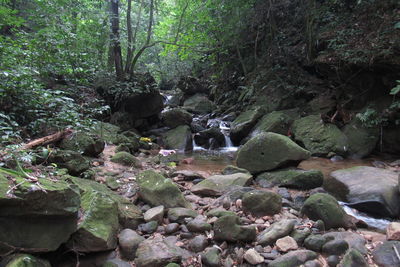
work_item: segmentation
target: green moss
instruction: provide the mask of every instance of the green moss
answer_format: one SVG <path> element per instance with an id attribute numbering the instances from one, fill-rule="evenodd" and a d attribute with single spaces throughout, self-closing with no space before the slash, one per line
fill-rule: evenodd
<path id="1" fill-rule="evenodd" d="M 286 170 L 283 170 L 271 172 L 266 172 L 261 174 L 257 176 L 256 180 L 260 185 L 269 187 L 276 186 L 282 186 L 291 188 L 302 189 L 306 190 L 311 189 L 322 186 L 324 177 L 321 171 L 315 170 L 311 170 L 307 171 L 295 169 L 290 169 Z"/>
<path id="2" fill-rule="evenodd" d="M 17 254 L 8 257 L 1 262 L 0 264 L 1 266 L 10 267 L 51 267 L 50 263 L 46 260 L 40 259 L 28 254 Z"/>
<path id="3" fill-rule="evenodd" d="M 137 168 L 141 167 L 141 164 L 139 160 L 129 153 L 123 151 L 115 154 L 111 159 L 112 162 L 127 166 L 132 166 Z"/>

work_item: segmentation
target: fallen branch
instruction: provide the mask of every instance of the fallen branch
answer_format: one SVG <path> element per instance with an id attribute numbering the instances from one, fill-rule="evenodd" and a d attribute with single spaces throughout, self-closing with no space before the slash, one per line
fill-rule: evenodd
<path id="1" fill-rule="evenodd" d="M 57 132 L 57 133 L 47 136 L 34 140 L 28 143 L 23 145 L 20 149 L 21 150 L 26 150 L 39 146 L 41 146 L 56 142 L 60 140 L 65 138 L 65 137 L 73 132 L 73 130 L 71 129 L 65 129 L 67 130 Z"/>

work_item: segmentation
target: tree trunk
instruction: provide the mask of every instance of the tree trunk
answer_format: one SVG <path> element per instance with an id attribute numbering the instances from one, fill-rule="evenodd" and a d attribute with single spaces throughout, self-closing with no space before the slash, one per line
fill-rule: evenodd
<path id="1" fill-rule="evenodd" d="M 111 42 L 113 53 L 112 57 L 113 56 L 115 67 L 116 76 L 118 80 L 123 80 L 124 78 L 122 55 L 120 42 L 119 27 L 119 0 L 111 0 L 110 12 L 111 32 Z"/>
<path id="2" fill-rule="evenodd" d="M 132 29 L 131 13 L 132 5 L 132 0 L 128 0 L 127 19 L 126 21 L 127 25 L 127 32 L 128 36 L 127 43 L 127 53 L 125 69 L 125 73 L 129 74 L 130 65 L 129 63 L 131 62 L 133 50 L 132 47 L 133 36 Z"/>

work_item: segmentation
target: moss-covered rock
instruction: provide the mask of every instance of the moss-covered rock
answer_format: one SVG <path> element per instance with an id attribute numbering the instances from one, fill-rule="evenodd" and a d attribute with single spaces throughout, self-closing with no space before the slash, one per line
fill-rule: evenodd
<path id="1" fill-rule="evenodd" d="M 70 150 L 82 153 L 85 155 L 95 157 L 104 151 L 105 142 L 97 136 L 82 132 L 77 132 L 68 137 L 64 138 L 59 146 L 65 150 Z"/>
<path id="2" fill-rule="evenodd" d="M 310 157 L 310 152 L 300 147 L 289 138 L 280 134 L 272 133 L 263 133 L 251 139 L 239 149 L 237 157 L 237 166 L 246 169 L 252 173 L 258 173 L 274 169 L 285 165 L 292 162 L 297 162 L 306 159 Z"/>
<path id="3" fill-rule="evenodd" d="M 2 261 L 0 262 L 0 266 L 9 267 L 51 267 L 50 263 L 48 261 L 41 259 L 38 258 L 28 254 L 16 254 L 7 257 Z"/>
<path id="4" fill-rule="evenodd" d="M 304 205 L 301 210 L 303 214 L 304 214 L 313 220 L 322 220 L 324 223 L 327 229 L 344 227 L 342 228 L 349 228 L 351 225 L 348 216 L 341 206 L 338 203 L 336 199 L 328 194 L 322 193 L 318 193 L 311 196 L 305 201 Z"/>
<path id="5" fill-rule="evenodd" d="M 295 140 L 303 145 L 308 150 L 314 155 L 319 156 L 325 156 L 332 152 L 341 155 L 347 155 L 349 147 L 346 135 L 340 131 L 340 130 L 336 125 L 329 123 L 323 123 L 319 115 L 311 115 L 295 121 L 292 128 Z"/>
<path id="6" fill-rule="evenodd" d="M 207 114 L 212 112 L 215 107 L 214 103 L 209 100 L 205 95 L 200 94 L 196 94 L 191 97 L 185 100 L 184 103 L 184 108 L 190 112 L 197 114 Z"/>
<path id="7" fill-rule="evenodd" d="M 272 215 L 276 214 L 280 212 L 282 207 L 282 200 L 281 196 L 273 192 L 264 191 L 258 190 L 254 190 L 244 194 L 242 200 L 243 210 L 250 213 L 255 216 L 260 217 L 268 215 Z"/>
<path id="8" fill-rule="evenodd" d="M 277 240 L 290 234 L 294 228 L 296 222 L 297 221 L 293 220 L 284 219 L 277 222 L 276 222 L 266 229 L 260 233 L 257 237 L 257 243 L 261 245 L 271 245 Z"/>
<path id="9" fill-rule="evenodd" d="M 189 151 L 193 149 L 192 139 L 192 135 L 190 127 L 186 125 L 182 125 L 170 130 L 164 134 L 163 139 L 166 148 L 171 149 L 175 149 L 185 151 Z"/>
<path id="10" fill-rule="evenodd" d="M 287 169 L 285 170 L 281 170 L 270 172 L 266 172 L 261 174 L 257 176 L 256 181 L 259 184 L 264 187 L 282 186 L 284 187 L 300 189 L 306 190 L 311 189 L 322 186 L 324 177 L 321 171 L 317 170 L 306 170 L 308 171 L 297 169 Z"/>
<path id="11" fill-rule="evenodd" d="M 78 220 L 77 215 L 80 205 L 80 196 L 78 191 L 72 186 L 62 180 L 56 181 L 45 178 L 39 178 L 40 187 L 31 183 L 24 178 L 17 176 L 13 177 L 14 182 L 0 174 L 0 223 L 1 227 L 0 236 L 1 243 L 0 248 L 0 255 L 10 253 L 16 248 L 22 249 L 27 252 L 43 252 L 54 251 L 63 243 L 67 241 L 70 236 L 76 229 Z M 14 190 L 8 191 L 17 184 L 19 185 Z"/>
<path id="12" fill-rule="evenodd" d="M 196 194 L 207 196 L 217 196 L 222 194 L 227 191 L 231 188 L 235 186 L 244 186 L 250 183 L 252 179 L 252 175 L 248 173 L 235 173 L 228 175 L 213 175 L 197 184 L 191 187 L 191 191 Z"/>
<path id="13" fill-rule="evenodd" d="M 249 134 L 251 130 L 257 122 L 259 118 L 263 115 L 264 111 L 260 108 L 256 108 L 244 112 L 242 113 L 232 122 L 230 132 L 230 137 L 233 143 L 237 144 Z"/>
<path id="14" fill-rule="evenodd" d="M 67 169 L 69 174 L 76 176 L 78 176 L 82 173 L 86 171 L 90 168 L 90 162 L 78 152 L 73 151 L 69 150 L 58 150 L 53 153 L 50 154 L 48 161 L 51 163 L 56 163 L 58 167 Z"/>
<path id="15" fill-rule="evenodd" d="M 316 259 L 318 256 L 318 254 L 312 251 L 306 250 L 298 250 L 296 251 L 292 251 L 272 261 L 267 265 L 270 267 L 285 267 L 300 266 L 310 260 Z"/>
<path id="16" fill-rule="evenodd" d="M 370 266 L 367 262 L 362 254 L 358 251 L 354 249 L 349 249 L 341 261 L 338 266 L 341 267 L 366 267 Z"/>
<path id="17" fill-rule="evenodd" d="M 137 168 L 140 168 L 141 166 L 141 162 L 135 157 L 131 154 L 127 152 L 121 151 L 123 152 L 117 152 L 111 159 L 112 162 L 121 164 L 122 165 L 129 166 Z"/>
<path id="18" fill-rule="evenodd" d="M 157 206 L 162 205 L 166 208 L 183 207 L 190 208 L 190 203 L 187 202 L 176 184 L 175 184 L 169 179 L 164 178 L 160 173 L 150 170 L 140 173 L 137 178 L 137 181 L 139 185 L 139 192 L 140 196 L 144 201 L 153 206 Z"/>
<path id="19" fill-rule="evenodd" d="M 189 125 L 192 121 L 192 115 L 188 112 L 185 110 L 181 108 L 173 108 L 175 109 L 171 109 L 164 111 L 161 115 L 161 119 L 166 126 L 172 128 L 174 128 L 181 125 Z"/>
<path id="20" fill-rule="evenodd" d="M 290 127 L 293 122 L 293 117 L 289 115 L 289 113 L 288 112 L 280 111 L 275 111 L 263 116 L 255 126 L 251 132 L 249 137 L 253 137 L 261 133 L 266 132 L 272 132 L 284 135 L 287 135 Z"/>
<path id="21" fill-rule="evenodd" d="M 237 241 L 246 242 L 251 242 L 255 240 L 256 236 L 256 228 L 253 226 L 244 226 L 240 225 L 240 219 L 237 215 L 232 216 L 228 215 L 229 216 L 223 216 L 218 219 L 214 224 L 214 230 L 215 236 L 213 237 L 217 240 L 233 242 L 239 242 Z"/>

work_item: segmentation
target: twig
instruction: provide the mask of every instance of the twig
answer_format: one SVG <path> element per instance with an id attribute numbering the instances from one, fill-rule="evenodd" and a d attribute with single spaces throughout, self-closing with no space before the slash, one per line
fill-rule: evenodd
<path id="1" fill-rule="evenodd" d="M 400 255 L 395 245 L 393 245 L 393 248 L 398 259 L 400 262 Z"/>
<path id="2" fill-rule="evenodd" d="M 26 182 L 27 181 L 23 181 L 11 187 L 6 193 L 6 195 L 12 194 L 10 193 L 19 187 L 19 186 Z"/>

